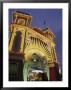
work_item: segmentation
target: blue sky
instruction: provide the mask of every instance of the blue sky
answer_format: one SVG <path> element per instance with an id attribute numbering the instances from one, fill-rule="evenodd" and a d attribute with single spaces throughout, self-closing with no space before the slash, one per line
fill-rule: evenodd
<path id="1" fill-rule="evenodd" d="M 59 60 L 62 64 L 62 9 L 9 9 L 9 23 L 13 22 L 12 21 L 12 13 L 15 11 L 19 11 L 25 13 L 31 14 L 32 16 L 32 26 L 35 27 L 45 29 L 43 28 L 49 27 L 50 27 L 50 28 L 55 35 L 56 36 L 55 40 L 56 44 L 56 49 L 58 62 Z M 46 24 L 44 24 L 44 21 L 46 21 Z"/>

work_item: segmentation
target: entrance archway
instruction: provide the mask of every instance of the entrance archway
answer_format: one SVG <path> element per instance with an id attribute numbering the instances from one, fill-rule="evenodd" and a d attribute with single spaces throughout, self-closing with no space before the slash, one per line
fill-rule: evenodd
<path id="1" fill-rule="evenodd" d="M 23 72 L 23 77 L 24 81 L 46 81 L 50 80 L 50 79 L 49 75 L 50 77 L 49 73 L 49 69 L 47 61 L 43 53 L 39 51 L 34 52 L 34 50 L 29 54 L 28 52 L 26 56 L 28 56 L 25 58 L 29 59 L 25 61 Z"/>

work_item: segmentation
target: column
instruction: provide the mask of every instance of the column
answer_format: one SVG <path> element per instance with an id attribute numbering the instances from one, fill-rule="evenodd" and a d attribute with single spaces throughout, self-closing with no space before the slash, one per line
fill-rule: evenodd
<path id="1" fill-rule="evenodd" d="M 54 67 L 50 67 L 49 71 L 50 69 L 50 81 L 56 81 L 56 78 L 55 71 Z"/>

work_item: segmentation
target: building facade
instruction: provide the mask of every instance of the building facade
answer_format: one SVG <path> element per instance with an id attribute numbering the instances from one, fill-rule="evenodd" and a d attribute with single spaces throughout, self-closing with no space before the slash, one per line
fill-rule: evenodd
<path id="1" fill-rule="evenodd" d="M 43 30 L 39 28 L 33 28 L 31 24 L 32 22 L 32 16 L 29 14 L 18 12 L 14 12 L 13 14 L 11 26 L 10 24 L 9 29 L 9 80 L 16 81 L 14 80 L 19 81 L 33 81 L 31 80 L 36 81 L 54 81 L 61 80 L 59 72 L 59 68 L 56 54 L 55 47 L 56 45 L 54 41 L 55 35 L 51 32 L 50 28 L 46 28 Z M 42 78 L 43 76 L 43 80 Z"/>

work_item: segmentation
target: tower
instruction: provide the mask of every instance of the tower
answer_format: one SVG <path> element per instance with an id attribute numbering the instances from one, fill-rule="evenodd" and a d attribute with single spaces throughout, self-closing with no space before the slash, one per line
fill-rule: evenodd
<path id="1" fill-rule="evenodd" d="M 26 27 L 24 26 L 29 26 L 31 22 L 31 15 L 23 13 L 25 14 L 20 13 L 22 12 L 14 12 L 13 15 L 12 19 L 12 23 L 9 28 L 10 35 L 9 40 L 9 79 L 12 80 L 23 80 L 23 68 L 24 56 L 24 52 L 23 51 L 25 47 L 24 43 L 25 35 L 25 31 L 23 27 L 23 26 Z"/>

